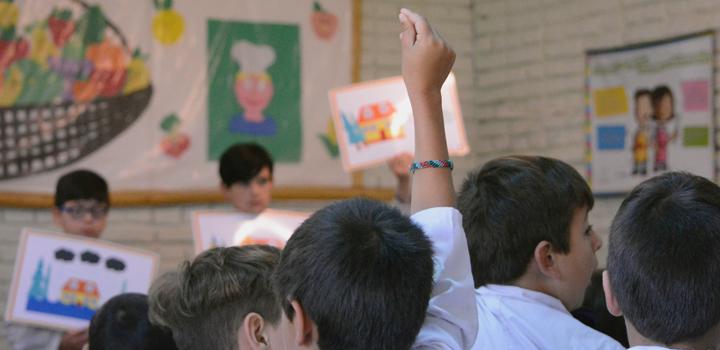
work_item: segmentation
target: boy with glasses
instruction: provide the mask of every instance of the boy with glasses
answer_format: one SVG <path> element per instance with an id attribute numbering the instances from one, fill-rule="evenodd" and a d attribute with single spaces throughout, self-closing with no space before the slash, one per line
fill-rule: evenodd
<path id="1" fill-rule="evenodd" d="M 53 213 L 53 219 L 55 223 L 64 233 L 93 238 L 99 238 L 106 226 L 109 207 L 109 192 L 107 182 L 97 173 L 87 170 L 76 170 L 61 176 L 56 185 Z M 5 337 L 12 350 L 81 350 L 83 346 L 88 340 L 88 329 L 65 333 L 61 331 L 38 328 L 16 324 L 5 324 Z"/>

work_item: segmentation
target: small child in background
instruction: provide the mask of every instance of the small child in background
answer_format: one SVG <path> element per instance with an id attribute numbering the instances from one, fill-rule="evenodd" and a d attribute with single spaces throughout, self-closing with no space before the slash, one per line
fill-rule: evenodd
<path id="1" fill-rule="evenodd" d="M 284 349 L 284 337 L 278 334 L 282 331 L 280 319 L 281 310 L 271 286 L 271 274 L 277 263 L 281 252 L 277 248 L 262 245 L 248 245 L 239 247 L 219 247 L 203 252 L 192 261 L 185 262 L 179 272 L 170 272 L 158 278 L 151 287 L 149 295 L 150 319 L 153 324 L 171 329 L 178 350 L 210 349 L 214 350 L 261 349 L 269 348 Z"/>
<path id="2" fill-rule="evenodd" d="M 615 350 L 624 349 L 622 345 L 576 320 L 569 312 L 581 306 L 593 272 L 597 265 L 596 252 L 603 244 L 588 222 L 588 214 L 594 203 L 591 190 L 580 174 L 568 164 L 555 159 L 533 156 L 511 156 L 494 159 L 469 175 L 462 186 L 458 201 L 458 207 L 463 216 L 463 224 L 468 240 L 476 293 L 479 333 L 472 349 L 538 349 L 545 350 L 568 349 L 592 349 Z"/>
<path id="3" fill-rule="evenodd" d="M 142 294 L 128 293 L 115 296 L 106 302 L 94 316 L 89 326 L 89 342 L 84 350 L 177 350 L 171 334 L 168 330 L 150 324 L 148 317 L 148 297 Z"/>
<path id="4" fill-rule="evenodd" d="M 720 187 L 707 179 L 686 173 L 672 172 L 651 178 L 637 186 L 624 200 L 614 219 L 610 229 L 607 266 L 603 279 L 608 310 L 614 315 L 625 317 L 631 349 L 678 349 L 695 350 L 716 349 L 720 348 L 720 253 Z"/>
<path id="5" fill-rule="evenodd" d="M 255 143 L 238 143 L 225 150 L 219 160 L 219 173 L 221 180 L 220 189 L 226 199 L 234 208 L 243 213 L 252 214 L 259 214 L 270 206 L 273 183 L 273 160 L 268 152 L 261 146 Z"/>
<path id="6" fill-rule="evenodd" d="M 101 176 L 91 170 L 76 170 L 61 176 L 57 183 L 54 199 L 53 218 L 55 224 L 67 234 L 96 238 L 100 237 L 106 226 L 109 207 L 109 191 L 107 183 Z M 87 329 L 67 333 L 60 331 L 9 323 L 5 325 L 5 337 L 12 350 L 81 350 L 88 339 L 88 333 Z"/>

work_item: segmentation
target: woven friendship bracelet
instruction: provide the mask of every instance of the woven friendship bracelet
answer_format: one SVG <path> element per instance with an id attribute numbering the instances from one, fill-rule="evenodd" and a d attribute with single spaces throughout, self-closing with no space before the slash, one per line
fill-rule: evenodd
<path id="1" fill-rule="evenodd" d="M 451 171 L 454 167 L 452 160 L 426 160 L 428 161 L 413 162 L 410 167 L 410 172 L 414 174 L 417 169 L 435 168 L 449 168 Z"/>

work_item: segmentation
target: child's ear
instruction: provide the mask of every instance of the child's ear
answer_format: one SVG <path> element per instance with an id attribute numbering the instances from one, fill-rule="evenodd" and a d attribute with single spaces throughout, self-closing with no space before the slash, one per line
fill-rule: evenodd
<path id="1" fill-rule="evenodd" d="M 547 241 L 542 241 L 535 247 L 533 258 L 535 261 L 539 271 L 548 278 L 557 279 L 560 277 L 560 272 L 557 263 L 556 254 L 554 251 L 551 243 Z"/>
<path id="2" fill-rule="evenodd" d="M 53 222 L 54 220 L 55 225 L 59 227 L 63 227 L 64 225 L 62 219 L 62 213 L 58 207 L 53 207 L 52 210 Z"/>
<path id="3" fill-rule="evenodd" d="M 617 317 L 622 316 L 622 311 L 619 306 L 612 290 L 612 289 L 607 269 L 602 274 L 603 289 L 604 291 L 607 308 L 609 313 Z"/>
<path id="4" fill-rule="evenodd" d="M 243 321 L 241 333 L 250 349 L 263 349 L 268 347 L 268 341 L 264 334 L 265 321 L 263 317 L 256 313 L 252 312 L 247 314 Z"/>
<path id="5" fill-rule="evenodd" d="M 294 317 L 292 322 L 295 332 L 295 343 L 300 346 L 307 346 L 312 345 L 315 341 L 315 336 L 314 325 L 300 303 L 296 300 L 292 300 L 291 305 L 294 311 Z"/>

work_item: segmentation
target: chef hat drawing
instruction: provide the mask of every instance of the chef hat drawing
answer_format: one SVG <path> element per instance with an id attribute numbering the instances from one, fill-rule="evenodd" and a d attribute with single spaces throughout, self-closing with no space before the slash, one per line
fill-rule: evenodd
<path id="1" fill-rule="evenodd" d="M 240 66 L 240 70 L 247 73 L 264 73 L 275 61 L 276 55 L 274 50 L 271 46 L 265 45 L 257 45 L 245 40 L 241 40 L 233 44 L 231 55 L 237 62 Z"/>

